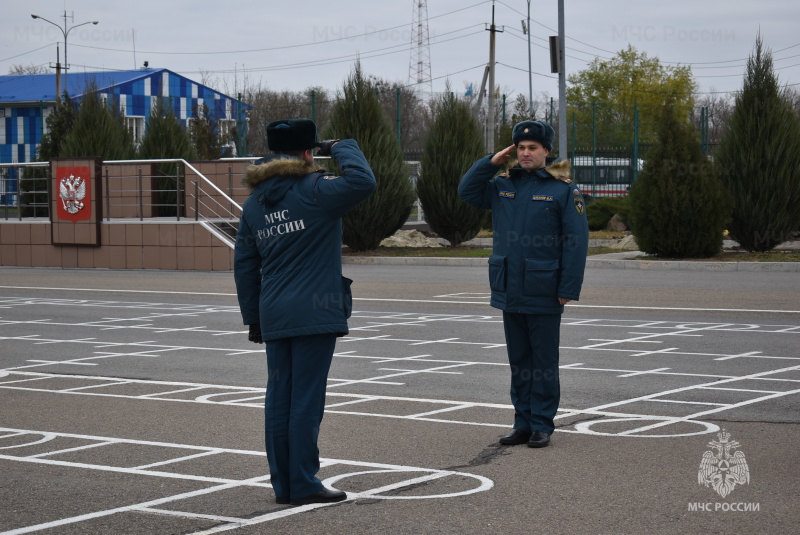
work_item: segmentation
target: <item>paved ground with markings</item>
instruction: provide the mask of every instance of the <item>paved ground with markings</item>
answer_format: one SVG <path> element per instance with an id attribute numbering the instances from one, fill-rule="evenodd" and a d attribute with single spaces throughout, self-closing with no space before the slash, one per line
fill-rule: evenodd
<path id="1" fill-rule="evenodd" d="M 0 534 L 315 533 L 662 533 L 785 533 L 797 525 L 800 469 L 800 274 L 726 273 L 589 270 L 582 302 L 568 306 L 562 322 L 561 375 L 563 396 L 551 447 L 540 450 L 496 444 L 512 420 L 500 312 L 488 306 L 485 269 L 408 266 L 345 266 L 356 296 L 350 335 L 339 340 L 329 380 L 326 412 L 320 444 L 323 465 L 319 475 L 327 485 L 347 491 L 350 499 L 340 504 L 296 507 L 275 505 L 263 452 L 263 386 L 266 380 L 263 347 L 248 343 L 237 308 L 230 274 L 23 269 L 0 269 Z M 703 484 L 701 466 L 709 451 L 720 459 Z"/>

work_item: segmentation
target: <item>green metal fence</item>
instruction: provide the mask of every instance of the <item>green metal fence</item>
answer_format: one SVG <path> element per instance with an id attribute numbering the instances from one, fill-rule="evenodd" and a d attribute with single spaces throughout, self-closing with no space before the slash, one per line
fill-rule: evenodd
<path id="1" fill-rule="evenodd" d="M 571 117 L 567 158 L 571 161 L 573 169 L 573 179 L 584 193 L 593 197 L 620 196 L 627 194 L 643 168 L 649 149 L 655 144 L 657 134 L 653 131 L 654 120 L 651 112 L 643 130 L 640 109 L 635 105 L 629 121 L 620 116 L 618 121 L 608 121 L 608 109 L 593 101 L 590 115 L 591 119 L 578 123 L 574 111 Z M 709 119 L 708 108 L 702 106 L 699 110 L 698 135 L 702 150 L 710 158 L 714 147 L 709 140 Z M 626 142 L 613 146 L 607 144 L 608 138 L 618 142 L 626 138 Z M 604 121 L 598 127 L 598 117 L 605 117 Z"/>

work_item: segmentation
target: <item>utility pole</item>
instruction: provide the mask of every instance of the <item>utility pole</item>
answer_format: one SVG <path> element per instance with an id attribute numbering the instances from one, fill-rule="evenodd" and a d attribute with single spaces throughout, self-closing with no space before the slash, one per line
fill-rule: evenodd
<path id="1" fill-rule="evenodd" d="M 566 108 L 565 45 L 564 0 L 558 0 L 558 20 L 559 64 L 560 68 L 559 73 L 559 156 L 562 160 L 567 158 L 567 117 Z"/>
<path id="2" fill-rule="evenodd" d="M 494 139 L 496 118 L 495 117 L 495 33 L 504 31 L 502 28 L 498 30 L 495 24 L 495 4 L 493 0 L 492 11 L 492 20 L 490 28 L 486 29 L 490 32 L 490 48 L 489 71 L 488 109 L 487 120 L 487 149 L 489 153 L 494 153 L 495 149 L 495 144 Z"/>
<path id="3" fill-rule="evenodd" d="M 529 74 L 529 118 L 534 120 L 533 113 L 532 88 L 532 70 L 531 47 L 531 27 L 530 8 L 531 0 L 527 0 L 527 24 L 523 24 L 524 33 L 527 34 L 528 42 L 528 52 Z"/>
<path id="4" fill-rule="evenodd" d="M 60 52 L 59 47 L 57 42 L 57 60 L 55 65 L 56 75 L 56 102 L 60 102 L 61 98 L 61 73 Z"/>

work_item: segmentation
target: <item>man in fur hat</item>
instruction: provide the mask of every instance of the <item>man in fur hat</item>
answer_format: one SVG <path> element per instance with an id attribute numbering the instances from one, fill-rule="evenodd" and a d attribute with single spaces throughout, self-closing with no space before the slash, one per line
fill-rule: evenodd
<path id="1" fill-rule="evenodd" d="M 267 128 L 268 146 L 276 154 L 260 159 L 247 169 L 244 181 L 252 191 L 244 204 L 235 246 L 234 272 L 238 298 L 244 324 L 249 326 L 249 341 L 266 344 L 268 375 L 265 404 L 265 437 L 270 476 L 277 503 L 298 505 L 346 500 L 345 492 L 325 488 L 316 476 L 320 466 L 317 440 L 324 409 L 326 384 L 337 337 L 348 334 L 347 320 L 352 309 L 351 280 L 343 277 L 341 263 L 342 216 L 368 197 L 376 189 L 376 180 L 368 163 L 355 141 L 351 139 L 318 142 L 315 123 L 305 118 L 272 122 Z M 321 155 L 332 155 L 343 172 L 342 176 L 333 176 L 314 165 L 312 152 L 317 146 Z"/>
<path id="2" fill-rule="evenodd" d="M 525 444 L 535 448 L 549 446 L 560 397 L 558 366 L 559 358 L 560 321 L 566 302 L 579 299 L 588 246 L 588 227 L 582 194 L 569 178 L 570 166 L 567 160 L 546 167 L 546 159 L 552 147 L 554 132 L 550 125 L 537 121 L 526 120 L 515 125 L 512 133 L 513 145 L 476 162 L 460 181 L 458 192 L 463 200 L 476 208 L 492 210 L 493 252 L 489 259 L 491 305 L 502 310 L 507 350 L 511 371 L 510 397 L 515 408 L 513 430 L 499 439 L 503 445 Z M 495 176 L 508 161 L 515 149 L 518 161 L 504 175 Z"/>

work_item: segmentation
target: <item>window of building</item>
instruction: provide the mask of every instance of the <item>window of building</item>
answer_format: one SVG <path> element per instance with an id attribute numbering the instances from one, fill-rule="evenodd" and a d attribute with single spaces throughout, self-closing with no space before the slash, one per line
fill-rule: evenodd
<path id="1" fill-rule="evenodd" d="M 145 120 L 144 116 L 125 116 L 125 123 L 132 135 L 134 143 L 138 146 L 142 142 L 145 126 Z"/>
<path id="2" fill-rule="evenodd" d="M 231 119 L 219 119 L 218 122 L 219 139 L 226 141 L 230 141 L 236 126 L 236 121 Z"/>

